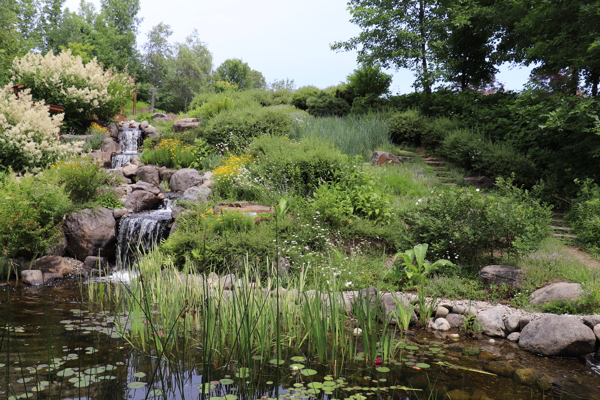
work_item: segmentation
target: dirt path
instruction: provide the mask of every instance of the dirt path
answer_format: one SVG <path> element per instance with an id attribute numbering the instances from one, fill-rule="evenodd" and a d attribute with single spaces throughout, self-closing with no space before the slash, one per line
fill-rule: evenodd
<path id="1" fill-rule="evenodd" d="M 565 246 L 565 250 L 568 254 L 576 259 L 590 268 L 600 268 L 600 261 L 593 258 L 588 254 L 579 248 L 572 246 Z"/>

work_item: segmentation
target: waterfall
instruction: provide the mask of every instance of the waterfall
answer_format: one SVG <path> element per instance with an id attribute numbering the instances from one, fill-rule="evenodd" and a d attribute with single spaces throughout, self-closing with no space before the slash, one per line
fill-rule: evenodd
<path id="1" fill-rule="evenodd" d="M 140 129 L 130 128 L 119 128 L 119 142 L 121 149 L 121 153 L 113 155 L 112 160 L 112 168 L 124 167 L 134 156 L 138 155 L 138 150 L 141 145 L 142 137 L 142 132 Z"/>
<path id="2" fill-rule="evenodd" d="M 136 254 L 148 252 L 163 239 L 168 236 L 172 223 L 172 216 L 170 208 L 168 209 L 156 210 L 139 213 L 122 219 L 119 224 L 119 231 L 117 239 L 117 250 L 118 258 L 117 262 L 121 262 L 121 268 L 127 268 Z"/>

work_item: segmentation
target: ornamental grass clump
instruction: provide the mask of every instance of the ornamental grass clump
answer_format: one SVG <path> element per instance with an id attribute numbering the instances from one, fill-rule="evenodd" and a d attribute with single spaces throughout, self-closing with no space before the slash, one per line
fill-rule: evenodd
<path id="1" fill-rule="evenodd" d="M 20 93 L 17 99 L 12 90 L 12 84 L 7 84 L 0 94 L 0 171 L 12 170 L 19 173 L 26 172 L 36 173 L 59 160 L 68 158 L 81 152 L 83 142 L 73 142 L 65 144 L 61 143 L 59 137 L 60 126 L 63 119 L 63 114 L 49 116 L 48 107 L 42 102 L 33 103 L 31 91 L 27 90 Z"/>
<path id="2" fill-rule="evenodd" d="M 38 101 L 44 100 L 47 104 L 63 105 L 65 113 L 65 126 L 83 132 L 87 126 L 88 122 L 93 119 L 108 120 L 118 113 L 132 93 L 133 81 L 127 74 L 118 73 L 112 69 L 104 70 L 103 66 L 94 59 L 85 64 L 80 56 L 73 56 L 69 50 L 56 55 L 52 51 L 45 55 L 30 52 L 22 57 L 15 58 L 12 65 L 15 82 L 26 85 L 31 91 L 34 99 Z"/>

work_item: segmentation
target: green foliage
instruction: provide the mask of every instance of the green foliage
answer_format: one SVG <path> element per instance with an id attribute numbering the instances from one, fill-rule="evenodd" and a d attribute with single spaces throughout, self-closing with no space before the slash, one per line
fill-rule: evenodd
<path id="1" fill-rule="evenodd" d="M 57 186 L 55 181 L 40 173 L 37 177 L 26 177 L 20 178 L 13 176 L 6 178 L 0 185 L 0 249 L 0 257 L 11 258 L 18 256 L 32 256 L 36 254 L 46 254 L 56 242 L 56 239 L 60 233 L 62 217 L 72 210 L 72 204 L 63 186 Z"/>
<path id="2" fill-rule="evenodd" d="M 425 260 L 428 247 L 428 243 L 416 245 L 410 250 L 395 255 L 394 259 L 401 257 L 403 261 L 399 266 L 394 264 L 395 273 L 408 279 L 418 285 L 423 285 L 430 274 L 434 272 L 440 267 L 445 266 L 452 267 L 455 265 L 447 259 L 440 259 L 433 263 Z"/>
<path id="3" fill-rule="evenodd" d="M 110 209 L 121 209 L 124 207 L 124 203 L 116 198 L 116 196 L 112 193 L 103 193 L 105 194 L 100 194 L 96 196 L 93 202 L 94 206 Z"/>
<path id="4" fill-rule="evenodd" d="M 342 117 L 348 114 L 350 110 L 350 107 L 347 102 L 343 100 L 323 92 L 319 93 L 306 99 L 307 112 L 312 115 L 318 117 L 335 116 Z"/>
<path id="5" fill-rule="evenodd" d="M 493 256 L 494 251 L 505 251 L 521 254 L 539 244 L 544 237 L 548 235 L 551 213 L 549 208 L 543 206 L 527 192 L 512 185 L 512 180 L 497 179 L 498 192 L 486 195 L 473 188 L 462 188 L 446 187 L 433 193 L 430 197 L 418 202 L 417 211 L 409 213 L 408 217 L 414 225 L 415 240 L 429 243 L 435 256 L 455 260 L 470 262 L 486 254 Z"/>
<path id="6" fill-rule="evenodd" d="M 309 98 L 318 95 L 322 91 L 316 87 L 312 86 L 305 86 L 297 89 L 294 93 L 291 100 L 291 105 L 292 105 L 301 110 L 307 110 L 308 106 L 307 102 Z"/>
<path id="7" fill-rule="evenodd" d="M 348 83 L 336 90 L 336 97 L 342 98 L 350 105 L 355 106 L 354 103 L 357 98 L 361 98 L 363 102 L 375 103 L 375 100 L 381 96 L 389 93 L 389 87 L 392 81 L 392 76 L 382 72 L 380 65 L 375 65 L 363 64 L 346 78 Z"/>
<path id="8" fill-rule="evenodd" d="M 208 149 L 205 141 L 201 139 L 193 139 L 195 144 L 189 144 L 179 139 L 158 137 L 145 140 L 142 147 L 143 153 L 140 159 L 144 163 L 168 167 L 169 168 L 188 168 L 193 165 L 198 165 L 207 154 Z M 189 133 L 186 135 L 188 139 L 195 134 Z"/>
<path id="9" fill-rule="evenodd" d="M 239 59 L 227 59 L 215 71 L 216 75 L 222 80 L 236 85 L 241 90 L 249 89 L 253 88 L 253 76 L 252 71 L 248 64 Z"/>
<path id="10" fill-rule="evenodd" d="M 459 129 L 459 124 L 454 120 L 444 117 L 433 117 L 425 119 L 425 122 L 421 132 L 420 141 L 424 148 L 430 151 L 437 151 L 447 136 L 452 132 Z"/>
<path id="11" fill-rule="evenodd" d="M 255 139 L 248 148 L 248 152 L 260 161 L 251 167 L 252 174 L 268 181 L 267 186 L 278 192 L 293 192 L 303 195 L 311 195 L 321 183 L 335 181 L 341 177 L 341 171 L 347 164 L 347 157 L 339 152 L 330 144 L 321 140 L 306 138 L 295 142 L 287 138 L 268 135 L 264 135 Z"/>
<path id="12" fill-rule="evenodd" d="M 98 189 L 109 184 L 114 186 L 118 184 L 116 178 L 101 170 L 96 164 L 89 160 L 76 160 L 74 161 L 62 162 L 53 167 L 51 172 L 55 174 L 57 180 L 60 185 L 64 185 L 64 189 L 73 203 L 80 204 L 86 203 L 95 199 Z"/>
<path id="13" fill-rule="evenodd" d="M 233 108 L 233 102 L 231 98 L 224 96 L 226 97 L 214 97 L 210 100 L 199 107 L 189 112 L 188 115 L 190 118 L 194 118 L 203 117 L 206 122 L 218 114 L 229 109 Z"/>
<path id="14" fill-rule="evenodd" d="M 333 227 L 353 222 L 354 218 L 362 218 L 380 224 L 390 224 L 392 217 L 392 209 L 387 195 L 382 192 L 376 190 L 374 175 L 367 170 L 361 169 L 356 165 L 345 168 L 340 176 L 336 177 L 335 182 L 325 183 L 318 187 L 314 194 L 315 199 L 314 206 Z"/>
<path id="15" fill-rule="evenodd" d="M 107 134 L 101 133 L 95 133 L 97 134 L 93 134 L 85 139 L 85 142 L 82 151 L 85 153 L 92 150 L 100 150 L 103 142 L 108 136 Z"/>
<path id="16" fill-rule="evenodd" d="M 421 140 L 421 133 L 423 132 L 425 124 L 424 119 L 418 110 L 411 109 L 406 111 L 394 113 L 388 118 L 390 140 L 394 143 L 405 143 L 420 144 Z"/>
<path id="17" fill-rule="evenodd" d="M 214 117 L 207 125 L 205 131 L 205 139 L 210 144 L 216 146 L 218 152 L 223 153 L 232 152 L 236 153 L 240 152 L 256 137 L 263 135 L 286 136 L 290 135 L 292 128 L 292 121 L 286 113 L 275 108 L 250 107 L 242 109 L 223 112 Z"/>
<path id="18" fill-rule="evenodd" d="M 586 248 L 595 253 L 600 253 L 600 187 L 589 179 L 582 182 L 577 182 L 581 185 L 579 193 L 572 205 L 572 207 L 567 217 L 572 221 L 574 229 L 577 235 L 577 240 L 583 244 Z"/>
<path id="19" fill-rule="evenodd" d="M 294 120 L 292 138 L 312 138 L 333 143 L 338 150 L 351 156 L 362 156 L 365 161 L 370 160 L 373 150 L 378 147 L 387 145 L 389 143 L 388 136 L 388 126 L 384 118 L 377 114 L 360 116 L 352 115 L 343 118 L 333 117 L 313 118 L 299 117 Z"/>

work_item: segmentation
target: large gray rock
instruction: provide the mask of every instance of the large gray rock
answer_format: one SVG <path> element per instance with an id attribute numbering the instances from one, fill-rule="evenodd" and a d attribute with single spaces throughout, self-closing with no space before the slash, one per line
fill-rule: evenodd
<path id="1" fill-rule="evenodd" d="M 537 305 L 560 300 L 579 300 L 583 294 L 583 291 L 579 283 L 558 282 L 547 286 L 537 290 L 532 293 L 530 303 Z"/>
<path id="2" fill-rule="evenodd" d="M 119 136 L 118 127 L 116 123 L 113 122 L 108 124 L 107 128 L 111 137 L 118 140 Z"/>
<path id="3" fill-rule="evenodd" d="M 392 294 L 394 293 L 386 293 L 381 296 L 380 303 L 385 315 L 386 319 L 391 316 L 395 316 L 397 309 L 397 303 L 402 306 L 408 311 L 407 307 L 411 306 L 410 301 L 400 293 Z"/>
<path id="4" fill-rule="evenodd" d="M 485 176 L 474 176 L 470 177 L 466 177 L 463 179 L 465 183 L 482 189 L 486 189 L 491 187 L 495 184 L 494 180 Z"/>
<path id="5" fill-rule="evenodd" d="M 164 182 L 162 181 L 169 183 L 171 178 L 176 171 L 177 170 L 168 169 L 164 168 L 159 170 L 159 177 L 161 182 Z"/>
<path id="6" fill-rule="evenodd" d="M 113 257 L 115 253 L 116 235 L 116 223 L 112 211 L 105 208 L 99 208 L 94 210 L 86 209 L 74 214 L 68 215 L 65 221 L 64 229 L 68 244 L 68 251 L 74 255 L 78 260 L 85 260 L 86 257 L 92 255 L 98 256 Z"/>
<path id="7" fill-rule="evenodd" d="M 160 190 L 155 186 L 150 183 L 144 182 L 145 181 L 140 181 L 136 183 L 131 185 L 132 192 L 134 192 L 140 190 L 146 191 L 151 193 L 157 196 L 160 192 Z"/>
<path id="8" fill-rule="evenodd" d="M 520 335 L 519 344 L 522 348 L 533 353 L 548 356 L 577 356 L 592 353 L 595 349 L 596 337 L 593 331 L 582 323 L 578 317 L 574 316 L 548 314 L 540 319 L 534 320 L 525 326 Z"/>
<path id="9" fill-rule="evenodd" d="M 449 323 L 452 328 L 462 328 L 464 324 L 465 317 L 462 315 L 454 313 L 449 313 L 445 318 Z"/>
<path id="10" fill-rule="evenodd" d="M 186 190 L 183 195 L 183 200 L 192 202 L 196 202 L 207 203 L 209 199 L 212 195 L 212 189 L 207 187 L 199 186 L 195 186 Z"/>
<path id="11" fill-rule="evenodd" d="M 156 208 L 162 199 L 161 197 L 147 191 L 143 190 L 136 190 L 131 193 L 127 198 L 125 204 L 125 208 L 131 210 L 135 213 Z"/>
<path id="12" fill-rule="evenodd" d="M 141 181 L 149 183 L 157 187 L 160 182 L 158 169 L 153 166 L 145 166 L 137 168 L 136 175 Z"/>
<path id="13" fill-rule="evenodd" d="M 181 169 L 175 172 L 171 177 L 169 183 L 169 187 L 171 191 L 176 192 L 184 192 L 191 187 L 202 184 L 203 178 L 201 174 L 197 170 L 189 168 Z"/>
<path id="14" fill-rule="evenodd" d="M 119 143 L 114 139 L 112 137 L 108 137 L 106 138 L 105 138 L 101 146 L 101 150 L 102 152 L 111 153 L 119 153 L 121 150 Z"/>
<path id="15" fill-rule="evenodd" d="M 442 331 L 447 331 L 451 329 L 451 326 L 449 322 L 444 318 L 438 318 L 434 320 L 436 321 L 430 321 L 429 326 L 432 329 Z"/>
<path id="16" fill-rule="evenodd" d="M 510 315 L 506 318 L 505 322 L 505 326 L 506 330 L 510 333 L 519 330 L 520 322 L 520 315 L 519 315 L 515 313 Z"/>
<path id="17" fill-rule="evenodd" d="M 136 176 L 137 174 L 138 166 L 130 163 L 127 163 L 123 168 L 123 175 L 128 178 L 132 178 Z"/>
<path id="18" fill-rule="evenodd" d="M 64 276 L 83 273 L 83 262 L 71 258 L 48 255 L 36 260 L 34 265 L 36 269 L 40 270 L 44 273 L 57 273 Z"/>
<path id="19" fill-rule="evenodd" d="M 167 114 L 161 113 L 154 113 L 152 116 L 152 120 L 172 120 L 173 118 L 172 116 Z"/>
<path id="20" fill-rule="evenodd" d="M 593 331 L 599 341 L 600 339 L 600 324 L 599 324 L 594 327 Z"/>
<path id="21" fill-rule="evenodd" d="M 109 267 L 109 262 L 107 258 L 106 257 L 88 256 L 84 261 L 83 263 L 84 267 L 87 271 L 94 269 L 104 268 L 105 269 Z"/>
<path id="22" fill-rule="evenodd" d="M 198 127 L 202 124 L 200 119 L 196 118 L 185 118 L 179 120 L 173 123 L 172 130 L 173 133 L 184 132 L 184 131 L 194 129 Z"/>
<path id="23" fill-rule="evenodd" d="M 21 279 L 25 284 L 34 286 L 39 285 L 43 285 L 44 281 L 43 279 L 43 275 L 42 271 L 38 270 L 25 270 L 21 271 Z"/>
<path id="24" fill-rule="evenodd" d="M 592 315 L 589 315 L 582 318 L 585 325 L 593 329 L 596 325 L 600 324 L 600 314 L 596 314 Z"/>
<path id="25" fill-rule="evenodd" d="M 517 267 L 505 265 L 490 265 L 481 269 L 479 273 L 479 279 L 484 283 L 490 285 L 499 285 L 506 284 L 512 287 L 519 287 L 523 273 L 522 269 Z"/>
<path id="26" fill-rule="evenodd" d="M 498 337 L 505 337 L 506 335 L 505 326 L 504 322 L 503 317 L 509 311 L 503 306 L 499 305 L 484 311 L 480 312 L 477 317 L 477 320 L 480 324 L 483 330 L 483 333 L 489 336 Z"/>

